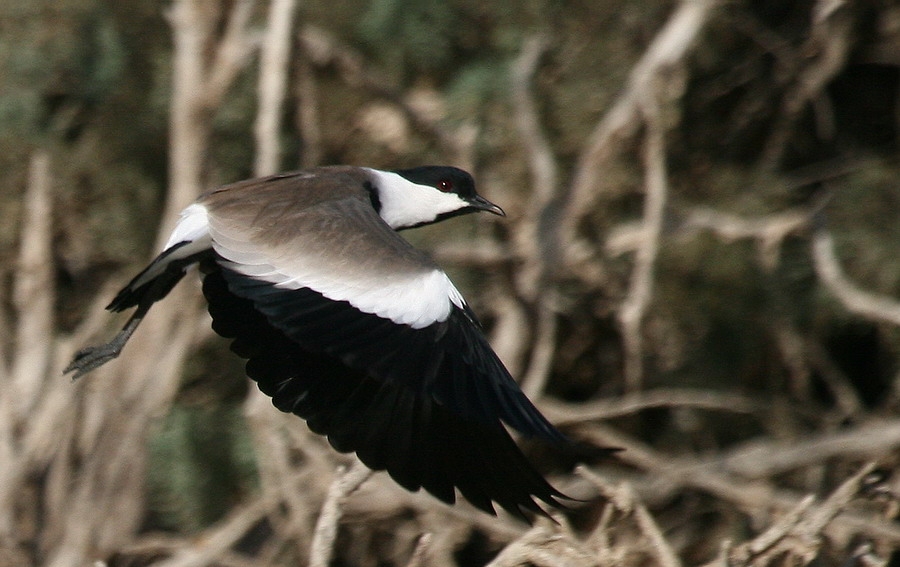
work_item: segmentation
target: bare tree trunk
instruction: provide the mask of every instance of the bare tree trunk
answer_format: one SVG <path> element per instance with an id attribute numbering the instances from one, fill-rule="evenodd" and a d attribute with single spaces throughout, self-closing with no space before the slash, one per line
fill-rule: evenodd
<path id="1" fill-rule="evenodd" d="M 38 398 L 53 352 L 48 346 L 52 344 L 53 328 L 53 309 L 55 301 L 55 283 L 53 277 L 51 244 L 52 232 L 52 215 L 50 158 L 47 152 L 40 150 L 32 156 L 28 188 L 25 201 L 25 214 L 13 296 L 13 301 L 18 313 L 17 331 L 12 376 L 13 395 L 17 401 L 15 405 L 16 419 L 20 420 L 31 411 Z"/>
<path id="2" fill-rule="evenodd" d="M 55 300 L 55 284 L 52 272 L 51 240 L 52 236 L 52 215 L 50 157 L 46 151 L 38 150 L 32 157 L 28 184 L 25 191 L 24 212 L 21 224 L 21 239 L 14 281 L 13 302 L 17 314 L 14 349 L 11 360 L 0 356 L 0 379 L 10 387 L 0 388 L 0 464 L 0 531 L 0 542 L 15 540 L 16 530 L 15 503 L 27 465 L 20 450 L 16 432 L 25 427 L 44 389 L 55 347 L 53 312 Z"/>
<path id="3" fill-rule="evenodd" d="M 191 348 L 200 312 L 196 291 L 187 286 L 178 286 L 165 301 L 157 304 L 120 358 L 72 386 L 65 385 L 82 398 L 82 416 L 72 414 L 68 429 L 76 434 L 69 449 L 56 454 L 49 471 L 53 511 L 42 548 L 49 557 L 46 564 L 55 567 L 74 567 L 106 555 L 131 539 L 145 513 L 143 498 L 147 435 L 156 419 L 168 409 L 179 385 L 183 361 Z M 161 247 L 178 212 L 191 202 L 205 185 L 205 163 L 208 153 L 212 116 L 234 78 L 243 67 L 252 46 L 245 32 L 253 2 L 239 2 L 227 16 L 225 31 L 220 41 L 216 37 L 216 26 L 223 4 L 209 0 L 178 0 L 169 11 L 175 45 L 171 115 L 170 183 L 166 198 L 163 225 L 157 235 L 157 247 Z M 73 468 L 73 459 L 82 462 L 81 468 Z"/>
<path id="4" fill-rule="evenodd" d="M 258 89 L 258 110 L 255 125 L 256 156 L 254 169 L 255 175 L 260 176 L 275 173 L 280 167 L 280 147 L 279 138 L 281 133 L 283 102 L 286 94 L 294 17 L 296 9 L 296 0 L 273 0 L 270 7 L 266 33 L 261 48 Z"/>

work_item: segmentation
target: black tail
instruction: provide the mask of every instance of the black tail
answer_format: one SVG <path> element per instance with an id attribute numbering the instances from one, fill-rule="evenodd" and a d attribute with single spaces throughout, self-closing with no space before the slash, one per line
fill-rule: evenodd
<path id="1" fill-rule="evenodd" d="M 121 289 L 106 309 L 115 312 L 120 312 L 129 308 L 137 306 L 147 299 L 152 303 L 166 296 L 182 278 L 188 266 L 199 261 L 206 251 L 183 258 L 173 259 L 169 257 L 191 241 L 184 241 L 165 250 L 159 255 L 143 270 L 134 277 L 126 286 Z M 151 274 L 158 272 L 155 276 Z"/>

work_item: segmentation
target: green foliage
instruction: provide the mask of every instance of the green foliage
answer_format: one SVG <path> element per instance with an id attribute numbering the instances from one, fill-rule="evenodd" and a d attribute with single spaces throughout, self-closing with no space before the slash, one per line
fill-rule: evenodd
<path id="1" fill-rule="evenodd" d="M 892 296 L 900 294 L 900 256 L 896 252 L 900 247 L 900 225 L 897 221 L 896 211 L 900 211 L 900 193 L 897 188 L 897 176 L 896 165 L 889 161 L 870 159 L 857 164 L 853 172 L 837 184 L 826 209 L 826 221 L 835 234 L 837 253 L 850 277 L 865 288 Z"/>
<path id="2" fill-rule="evenodd" d="M 464 24 L 452 3 L 441 0 L 373 0 L 359 21 L 359 32 L 362 39 L 391 67 L 409 65 L 418 70 L 433 71 L 447 66 L 453 57 L 458 37 L 458 31 Z"/>
<path id="3" fill-rule="evenodd" d="M 467 120 L 471 120 L 477 117 L 482 117 L 487 108 L 489 103 L 504 99 L 508 91 L 508 62 L 501 60 L 476 60 L 460 69 L 448 85 L 445 91 L 447 101 L 452 117 Z"/>
<path id="4" fill-rule="evenodd" d="M 168 76 L 167 58 L 155 56 L 169 51 L 167 29 L 157 6 L 126 6 L 107 0 L 0 2 L 0 139 L 0 260 L 9 260 L 14 250 L 19 213 L 19 195 L 27 180 L 27 167 L 34 147 L 50 150 L 55 208 L 55 257 L 61 284 L 58 316 L 63 328 L 70 328 L 80 315 L 87 298 L 116 267 L 142 260 L 155 237 L 152 227 L 160 209 L 162 189 L 166 182 L 168 82 L 159 80 Z"/>
<path id="5" fill-rule="evenodd" d="M 94 3 L 60 6 L 53 2 L 37 2 L 33 11 L 18 11 L 13 7 L 7 7 L 0 34 L 0 72 L 6 79 L 0 94 L 0 129 L 5 135 L 32 136 L 54 132 L 69 133 L 72 128 L 77 128 L 85 107 L 102 103 L 117 87 L 125 65 L 124 45 L 111 18 Z"/>
<path id="6" fill-rule="evenodd" d="M 656 279 L 658 287 L 651 317 L 664 320 L 669 333 L 677 335 L 676 342 L 681 343 L 676 357 L 678 362 L 670 365 L 669 371 L 677 369 L 675 373 L 664 373 L 658 378 L 667 385 L 740 388 L 753 381 L 747 378 L 758 374 L 765 353 L 760 347 L 766 333 L 765 324 L 767 295 L 765 291 L 766 274 L 761 271 L 754 243 L 749 241 L 725 243 L 707 234 L 696 234 L 667 240 L 661 252 Z M 657 337 L 650 348 L 664 350 L 670 337 Z"/>
<path id="7" fill-rule="evenodd" d="M 214 118 L 213 125 L 215 143 L 212 148 L 214 155 L 213 163 L 217 166 L 210 179 L 214 183 L 223 183 L 238 179 L 251 177 L 253 173 L 252 169 L 254 145 L 249 143 L 250 127 L 254 119 L 256 108 L 256 90 L 257 78 L 256 73 L 248 72 L 238 78 Z M 291 168 L 295 165 L 289 163 L 286 167 Z"/>
<path id="8" fill-rule="evenodd" d="M 220 405 L 207 404 L 195 405 L 176 404 L 151 440 L 148 486 L 148 495 L 151 527 L 186 532 L 199 530 L 217 520 L 256 487 L 256 471 L 252 441 L 238 404 Z"/>

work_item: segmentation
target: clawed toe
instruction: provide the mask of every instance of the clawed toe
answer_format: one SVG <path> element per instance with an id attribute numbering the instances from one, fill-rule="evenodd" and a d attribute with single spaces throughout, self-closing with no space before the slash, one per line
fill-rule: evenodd
<path id="1" fill-rule="evenodd" d="M 74 371 L 73 380 L 77 379 L 96 368 L 117 357 L 120 351 L 109 344 L 86 347 L 77 352 L 68 366 L 64 369 L 63 373 L 67 374 Z"/>

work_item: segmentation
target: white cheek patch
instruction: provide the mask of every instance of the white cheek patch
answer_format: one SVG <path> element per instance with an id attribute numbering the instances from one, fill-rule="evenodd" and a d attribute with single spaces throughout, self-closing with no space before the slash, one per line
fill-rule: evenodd
<path id="1" fill-rule="evenodd" d="M 434 221 L 439 215 L 453 212 L 471 205 L 454 193 L 444 193 L 433 187 L 416 184 L 395 173 L 369 169 L 378 189 L 378 195 L 381 206 L 379 213 L 383 220 L 392 228 L 397 229 Z"/>

